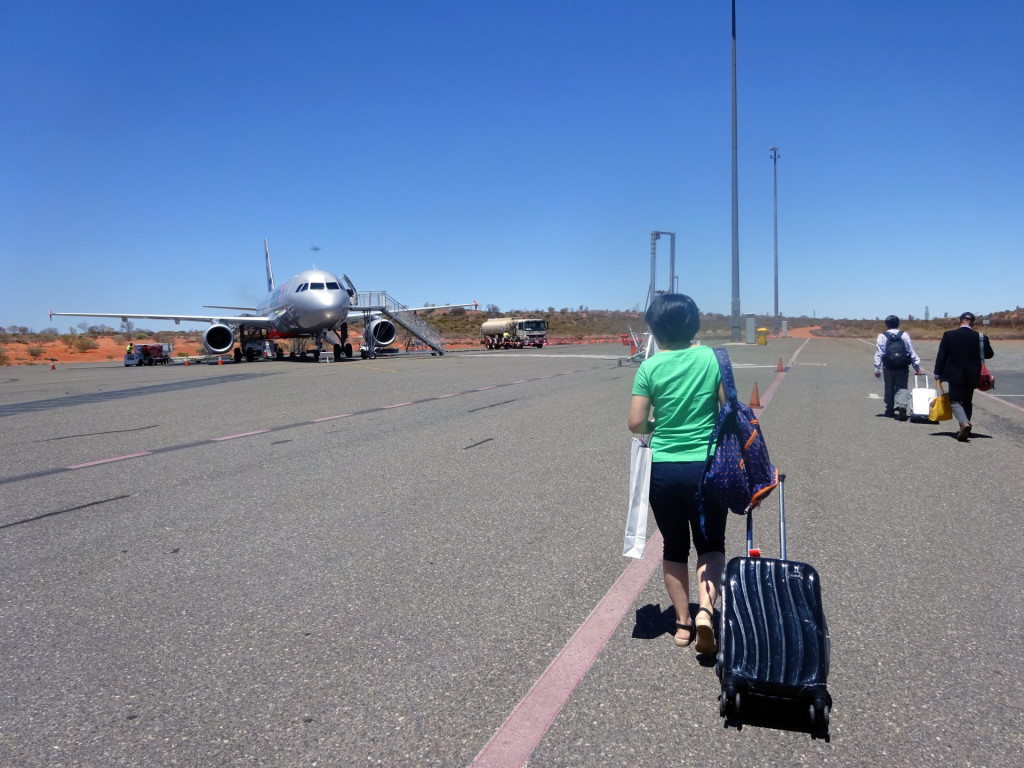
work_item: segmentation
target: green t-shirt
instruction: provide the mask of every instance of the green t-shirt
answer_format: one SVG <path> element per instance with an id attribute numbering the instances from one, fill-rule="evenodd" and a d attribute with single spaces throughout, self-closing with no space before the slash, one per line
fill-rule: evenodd
<path id="1" fill-rule="evenodd" d="M 684 350 L 661 351 L 644 361 L 637 370 L 632 393 L 649 398 L 653 405 L 655 429 L 651 439 L 652 462 L 675 462 L 704 461 L 707 457 L 708 445 L 719 411 L 718 393 L 721 377 L 717 360 L 712 349 L 705 346 L 692 346 Z"/>

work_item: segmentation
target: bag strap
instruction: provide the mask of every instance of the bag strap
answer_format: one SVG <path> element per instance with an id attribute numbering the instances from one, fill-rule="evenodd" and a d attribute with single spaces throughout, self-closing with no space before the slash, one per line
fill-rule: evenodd
<path id="1" fill-rule="evenodd" d="M 726 348 L 714 348 L 713 350 L 718 363 L 723 386 L 727 399 L 734 401 L 738 401 L 738 395 L 736 390 L 733 372 L 730 359 Z"/>
<path id="2" fill-rule="evenodd" d="M 734 404 L 738 403 L 738 397 L 729 356 L 727 351 L 723 348 L 714 348 L 713 350 L 718 364 L 723 387 L 728 401 Z M 723 424 L 722 414 L 725 408 L 724 404 L 720 406 L 719 414 L 709 440 L 705 470 L 706 471 L 713 457 Z"/>
<path id="3" fill-rule="evenodd" d="M 983 366 L 985 359 L 984 356 L 984 334 L 979 333 L 979 351 L 980 359 Z"/>

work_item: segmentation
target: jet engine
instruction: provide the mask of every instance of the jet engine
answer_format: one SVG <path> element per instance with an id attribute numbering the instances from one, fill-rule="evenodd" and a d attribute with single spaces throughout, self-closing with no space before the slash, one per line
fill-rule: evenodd
<path id="1" fill-rule="evenodd" d="M 234 335 L 232 331 L 228 326 L 221 324 L 213 324 L 203 333 L 203 343 L 206 349 L 212 354 L 223 354 L 229 351 L 232 347 L 234 343 Z"/>
<path id="2" fill-rule="evenodd" d="M 364 339 L 369 346 L 372 334 L 373 342 L 375 346 L 387 346 L 394 342 L 397 336 L 397 328 L 393 322 L 385 318 L 379 318 L 367 324 L 364 330 Z"/>

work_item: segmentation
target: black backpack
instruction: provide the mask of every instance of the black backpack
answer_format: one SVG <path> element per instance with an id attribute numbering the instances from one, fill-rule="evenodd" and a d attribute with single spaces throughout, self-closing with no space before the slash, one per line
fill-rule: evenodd
<path id="1" fill-rule="evenodd" d="M 902 338 L 904 331 L 897 331 L 896 335 L 888 338 L 883 355 L 883 362 L 885 367 L 891 370 L 904 370 L 910 365 L 910 356 L 905 343 Z"/>

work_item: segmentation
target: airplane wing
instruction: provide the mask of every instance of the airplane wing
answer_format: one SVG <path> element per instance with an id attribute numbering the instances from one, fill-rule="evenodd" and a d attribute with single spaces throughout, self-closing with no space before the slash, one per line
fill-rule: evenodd
<path id="1" fill-rule="evenodd" d="M 177 324 L 183 321 L 212 324 L 216 323 L 244 325 L 253 328 L 269 329 L 273 326 L 267 317 L 246 315 L 236 316 L 157 314 L 127 313 L 77 313 L 57 312 L 49 311 L 50 317 L 59 316 L 109 318 L 115 318 L 125 322 L 130 318 L 135 319 L 146 319 L 172 321 Z"/>

